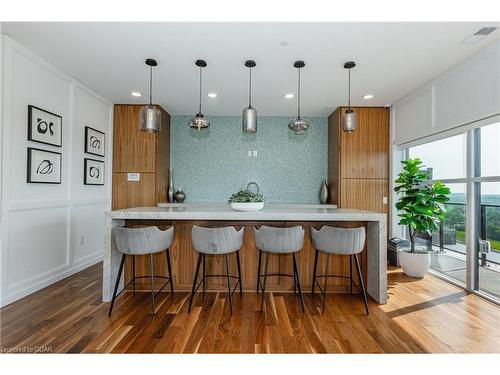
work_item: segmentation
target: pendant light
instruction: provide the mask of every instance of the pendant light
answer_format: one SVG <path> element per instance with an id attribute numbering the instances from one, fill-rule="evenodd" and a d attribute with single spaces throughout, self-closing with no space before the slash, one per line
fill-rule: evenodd
<path id="1" fill-rule="evenodd" d="M 350 100 L 351 96 L 350 73 L 352 68 L 356 66 L 355 62 L 349 61 L 344 64 L 344 68 L 348 70 L 349 74 L 348 83 L 348 108 L 343 115 L 343 130 L 346 132 L 352 132 L 356 130 L 357 123 L 356 114 L 351 108 L 351 104 Z"/>
<path id="2" fill-rule="evenodd" d="M 244 65 L 249 68 L 249 103 L 248 107 L 244 108 L 242 116 L 242 131 L 249 134 L 257 132 L 257 110 L 251 106 L 251 93 L 252 85 L 251 87 L 252 79 L 252 68 L 256 66 L 255 61 L 251 60 L 247 60 Z"/>
<path id="3" fill-rule="evenodd" d="M 309 122 L 301 118 L 300 113 L 301 86 L 301 70 L 306 64 L 302 61 L 296 61 L 293 66 L 298 70 L 298 110 L 296 119 L 289 122 L 288 126 L 294 133 L 298 135 L 300 134 L 304 134 L 306 130 L 308 130 L 310 126 Z"/>
<path id="4" fill-rule="evenodd" d="M 140 113 L 140 130 L 151 133 L 160 132 L 161 128 L 161 112 L 156 106 L 152 105 L 152 68 L 158 65 L 156 60 L 149 58 L 144 62 L 149 66 L 150 71 L 149 94 L 149 104 L 141 108 Z"/>
<path id="5" fill-rule="evenodd" d="M 204 116 L 201 112 L 202 88 L 202 69 L 207 66 L 206 60 L 202 60 L 198 59 L 200 60 L 196 60 L 195 64 L 199 69 L 199 111 L 195 116 L 190 119 L 189 123 L 189 127 L 195 128 L 199 131 L 206 128 L 210 127 L 210 123 Z"/>

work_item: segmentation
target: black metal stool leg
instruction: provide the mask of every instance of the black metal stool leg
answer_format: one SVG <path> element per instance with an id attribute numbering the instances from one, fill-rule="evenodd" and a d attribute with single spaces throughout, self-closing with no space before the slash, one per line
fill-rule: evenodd
<path id="1" fill-rule="evenodd" d="M 242 289 L 241 272 L 241 267 L 240 262 L 239 249 L 236 253 L 237 259 L 238 278 L 240 293 L 241 296 L 242 294 Z"/>
<path id="2" fill-rule="evenodd" d="M 261 312 L 263 309 L 265 294 L 265 289 L 267 280 L 268 262 L 269 258 L 269 254 L 267 251 L 265 259 L 264 272 L 264 280 L 262 290 L 262 294 L 260 310 Z"/>
<path id="3" fill-rule="evenodd" d="M 319 253 L 317 249 L 315 249 L 314 265 L 313 270 L 312 290 L 312 296 L 314 297 L 315 286 L 317 269 L 318 256 L 318 252 Z"/>
<path id="4" fill-rule="evenodd" d="M 322 309 L 322 313 L 324 313 L 326 299 L 327 297 L 327 286 L 328 276 L 328 272 L 330 257 L 331 254 L 329 252 L 327 255 L 325 271 L 325 278 L 323 290 L 323 296 Z"/>
<path id="5" fill-rule="evenodd" d="M 355 261 L 357 269 L 359 279 L 359 283 L 361 287 L 364 303 L 367 315 L 369 315 L 368 305 L 366 293 L 363 280 L 361 269 L 359 264 L 358 255 L 356 254 L 354 254 Z"/>
<path id="6" fill-rule="evenodd" d="M 136 284 L 135 280 L 136 276 L 135 269 L 135 255 L 132 255 L 132 265 L 133 271 L 132 269 L 133 275 L 133 292 L 135 295 L 136 291 Z"/>
<path id="7" fill-rule="evenodd" d="M 202 287 L 203 297 L 205 294 L 205 278 L 206 260 L 206 254 L 203 254 L 202 257 Z"/>
<path id="8" fill-rule="evenodd" d="M 198 257 L 197 264 L 194 277 L 193 283 L 192 290 L 189 303 L 188 312 L 190 312 L 191 311 L 192 303 L 195 292 L 197 282 L 199 271 L 200 266 L 203 254 L 199 252 Z"/>
<path id="9" fill-rule="evenodd" d="M 168 275 L 170 282 L 171 296 L 172 301 L 173 299 L 174 293 L 173 282 L 173 278 L 171 266 L 170 254 L 169 249 L 166 249 L 165 256 L 166 254 L 167 267 L 168 271 Z"/>
<path id="10" fill-rule="evenodd" d="M 150 263 L 151 281 L 151 288 L 152 306 L 152 312 L 154 316 L 155 314 L 155 302 L 154 283 L 154 265 L 153 254 L 150 254 Z"/>
<path id="11" fill-rule="evenodd" d="M 110 307 L 108 314 L 108 316 L 110 316 L 112 311 L 116 296 L 117 291 L 121 277 L 121 276 L 123 269 L 126 256 L 127 255 L 123 254 L 121 260 L 117 276 L 115 284 L 114 290 Z"/>
<path id="12" fill-rule="evenodd" d="M 226 252 L 225 256 L 226 272 L 227 277 L 228 295 L 229 302 L 230 308 L 230 313 L 232 316 L 232 302 L 230 277 L 229 268 L 229 262 L 228 255 Z"/>
<path id="13" fill-rule="evenodd" d="M 352 294 L 352 289 L 353 291 L 352 285 L 353 287 L 352 270 L 352 255 L 350 255 L 349 258 L 349 267 L 350 283 L 350 294 Z"/>
<path id="14" fill-rule="evenodd" d="M 297 277 L 296 270 L 294 265 L 294 261 L 295 261 L 293 257 L 292 256 L 292 261 L 293 275 L 293 279 L 294 295 L 298 294 L 297 293 Z"/>
<path id="15" fill-rule="evenodd" d="M 297 264 L 296 256 L 296 252 L 292 254 L 293 260 L 294 273 L 296 276 L 296 281 L 297 287 L 299 294 L 301 302 L 302 310 L 302 312 L 305 312 L 305 308 L 304 303 L 302 291 L 300 281 L 300 276 Z"/>
<path id="16" fill-rule="evenodd" d="M 262 252 L 261 250 L 257 250 L 259 251 L 258 261 L 258 265 L 257 280 L 256 292 L 258 295 L 260 282 L 261 264 Z"/>

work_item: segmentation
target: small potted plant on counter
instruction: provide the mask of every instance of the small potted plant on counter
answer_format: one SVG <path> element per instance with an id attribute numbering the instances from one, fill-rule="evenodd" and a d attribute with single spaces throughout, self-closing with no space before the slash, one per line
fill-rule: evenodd
<path id="1" fill-rule="evenodd" d="M 263 195 L 259 193 L 259 189 L 257 183 L 249 183 L 246 188 L 242 188 L 237 192 L 235 193 L 229 198 L 228 203 L 232 209 L 240 211 L 256 211 L 261 210 L 264 206 L 264 199 Z M 249 187 L 253 184 L 258 188 L 256 192 L 251 191 Z"/>
<path id="2" fill-rule="evenodd" d="M 404 273 L 413 277 L 422 277 L 427 273 L 430 266 L 430 253 L 425 249 L 417 249 L 415 245 L 417 233 L 426 233 L 431 235 L 432 231 L 438 229 L 441 222 L 444 221 L 446 210 L 444 205 L 449 199 L 450 189 L 439 181 L 430 182 L 428 172 L 422 170 L 422 162 L 418 159 L 409 159 L 402 162 L 404 166 L 403 170 L 395 181 L 398 185 L 393 190 L 401 196 L 396 204 L 400 219 L 399 224 L 407 226 L 409 231 L 410 249 L 399 252 L 399 260 Z"/>

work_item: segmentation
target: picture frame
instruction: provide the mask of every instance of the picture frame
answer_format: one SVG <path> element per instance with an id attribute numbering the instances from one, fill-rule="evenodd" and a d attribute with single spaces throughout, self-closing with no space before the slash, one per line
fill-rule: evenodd
<path id="1" fill-rule="evenodd" d="M 58 147 L 62 147 L 62 118 L 61 116 L 33 105 L 28 105 L 28 140 L 31 141 L 41 143 Z"/>
<path id="2" fill-rule="evenodd" d="M 62 154 L 58 152 L 29 147 L 27 149 L 27 183 L 61 184 L 62 160 Z"/>
<path id="3" fill-rule="evenodd" d="M 104 185 L 105 177 L 105 173 L 104 169 L 105 165 L 104 161 L 86 158 L 84 160 L 84 185 Z"/>
<path id="4" fill-rule="evenodd" d="M 91 127 L 85 125 L 85 141 L 84 152 L 90 154 L 103 157 L 105 156 L 105 133 Z"/>

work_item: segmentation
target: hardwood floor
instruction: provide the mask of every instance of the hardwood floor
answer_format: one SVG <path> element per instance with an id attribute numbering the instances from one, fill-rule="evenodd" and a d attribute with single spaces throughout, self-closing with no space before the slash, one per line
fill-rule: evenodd
<path id="1" fill-rule="evenodd" d="M 101 303 L 101 287 L 102 265 L 98 264 L 12 304 L 0 310 L 1 327 L 0 348 L 2 352 L 37 351 L 80 353 L 355 353 L 385 353 L 500 352 L 500 308 L 437 278 L 428 276 L 421 280 L 410 279 L 394 268 L 389 271 L 389 300 L 386 306 L 370 301 L 370 316 L 365 315 L 362 300 L 358 294 L 332 294 L 328 296 L 325 314 L 320 314 L 321 298 L 305 295 L 306 313 L 301 312 L 299 297 L 292 294 L 276 293 L 267 295 L 264 313 L 259 311 L 260 298 L 254 293 L 235 294 L 233 300 L 234 315 L 230 316 L 225 293 L 207 293 L 203 299 L 200 292 L 196 297 L 191 314 L 187 313 L 188 293 L 175 293 L 173 303 L 168 293 L 162 293 L 157 308 L 157 315 L 152 317 L 149 293 L 124 293 L 118 298 L 111 318 L 107 316 L 109 303 Z"/>

